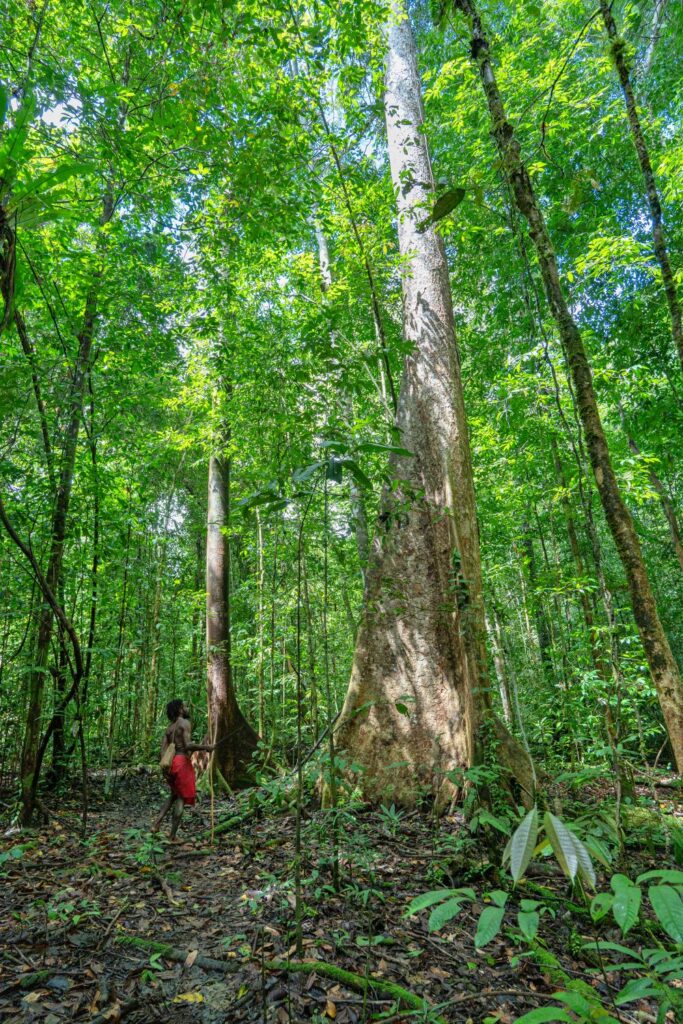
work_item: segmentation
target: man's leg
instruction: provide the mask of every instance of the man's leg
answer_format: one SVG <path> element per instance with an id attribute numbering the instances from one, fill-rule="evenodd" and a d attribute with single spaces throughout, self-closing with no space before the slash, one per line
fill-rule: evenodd
<path id="1" fill-rule="evenodd" d="M 152 832 L 157 832 L 159 829 L 163 820 L 170 809 L 174 801 L 174 797 L 171 793 L 163 805 L 158 816 L 153 825 Z"/>
<path id="2" fill-rule="evenodd" d="M 174 839 L 182 817 L 184 808 L 184 801 L 181 797 L 175 799 L 173 803 L 171 833 L 171 839 Z"/>

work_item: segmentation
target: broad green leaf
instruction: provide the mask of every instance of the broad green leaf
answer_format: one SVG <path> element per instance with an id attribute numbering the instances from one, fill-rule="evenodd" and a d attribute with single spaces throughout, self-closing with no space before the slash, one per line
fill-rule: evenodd
<path id="1" fill-rule="evenodd" d="M 411 916 L 431 906 L 435 903 L 448 899 L 455 895 L 455 891 L 451 889 L 438 890 L 430 891 L 414 898 L 410 903 L 405 913 L 405 916 Z"/>
<path id="2" fill-rule="evenodd" d="M 615 886 L 612 878 L 612 885 L 615 891 L 612 907 L 615 920 L 619 926 L 624 937 L 638 920 L 641 901 L 641 891 L 639 887 L 635 886 L 626 878 L 626 884 L 619 883 Z M 625 876 L 616 876 L 622 878 Z"/>
<path id="3" fill-rule="evenodd" d="M 518 925 L 522 933 L 529 942 L 536 936 L 538 930 L 540 917 L 537 911 L 522 911 L 520 910 L 517 915 Z"/>
<path id="4" fill-rule="evenodd" d="M 675 869 L 659 869 L 648 871 L 638 876 L 635 883 L 639 885 L 644 882 L 656 878 L 663 883 L 674 885 L 683 885 L 683 872 Z"/>
<path id="5" fill-rule="evenodd" d="M 474 940 L 474 944 L 476 948 L 482 948 L 490 942 L 499 934 L 504 916 L 504 907 L 496 906 L 485 907 L 480 915 Z"/>
<path id="6" fill-rule="evenodd" d="M 573 1019 L 567 1011 L 563 1009 L 554 1007 L 540 1007 L 530 1011 L 517 1019 L 513 1024 L 556 1024 L 572 1024 Z"/>
<path id="7" fill-rule="evenodd" d="M 544 816 L 544 825 L 546 834 L 551 844 L 554 853 L 563 872 L 572 882 L 575 878 L 579 867 L 579 857 L 574 842 L 574 837 L 561 820 L 547 811 Z"/>
<path id="8" fill-rule="evenodd" d="M 614 898 L 611 893 L 598 893 L 592 900 L 590 906 L 590 912 L 592 920 L 596 922 L 604 918 L 611 908 Z"/>
<path id="9" fill-rule="evenodd" d="M 429 932 L 438 930 L 459 913 L 464 902 L 462 897 L 454 897 L 435 907 L 430 916 L 428 922 L 428 928 Z"/>
<path id="10" fill-rule="evenodd" d="M 325 464 L 321 461 L 317 461 L 305 467 L 299 467 L 294 470 L 292 474 L 292 478 L 295 483 L 302 483 L 309 479 Z"/>
<path id="11" fill-rule="evenodd" d="M 657 991 L 650 979 L 646 978 L 635 978 L 628 981 L 624 987 L 615 995 L 615 1005 L 620 1006 L 641 999 L 656 996 Z"/>
<path id="12" fill-rule="evenodd" d="M 538 833 L 538 812 L 535 806 L 524 818 L 512 836 L 509 849 L 510 865 L 510 871 L 514 882 L 518 883 L 523 876 L 532 858 Z"/>
<path id="13" fill-rule="evenodd" d="M 571 834 L 579 865 L 579 873 L 581 878 L 584 883 L 594 889 L 596 886 L 596 877 L 594 868 L 588 851 L 582 841 L 575 834 Z"/>
<path id="14" fill-rule="evenodd" d="M 658 920 L 668 935 L 677 943 L 683 943 L 683 900 L 677 891 L 671 886 L 662 884 L 649 887 L 648 893 L 649 898 Z"/>
<path id="15" fill-rule="evenodd" d="M 349 458 L 342 459 L 343 464 L 361 486 L 371 490 L 372 488 L 372 483 L 368 477 L 354 460 Z"/>
<path id="16" fill-rule="evenodd" d="M 591 1014 L 591 1003 L 580 993 L 576 991 L 558 991 L 553 994 L 553 998 L 564 1003 L 575 1013 L 586 1018 L 590 1018 Z"/>

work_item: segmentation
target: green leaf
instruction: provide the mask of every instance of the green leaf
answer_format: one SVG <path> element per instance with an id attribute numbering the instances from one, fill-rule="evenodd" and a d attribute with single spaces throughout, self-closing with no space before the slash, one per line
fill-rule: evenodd
<path id="1" fill-rule="evenodd" d="M 668 935 L 677 943 L 683 943 L 683 901 L 677 891 L 671 886 L 663 884 L 649 887 L 648 893 L 653 909 L 660 923 Z"/>
<path id="2" fill-rule="evenodd" d="M 657 990 L 648 978 L 635 978 L 628 981 L 624 987 L 616 994 L 614 1001 L 616 1006 L 621 1006 L 633 1001 L 645 998 L 649 998 L 657 995 Z"/>
<path id="3" fill-rule="evenodd" d="M 336 483 L 342 483 L 343 462 L 335 457 L 333 456 L 328 461 L 325 468 L 325 475 L 327 480 Z"/>
<path id="4" fill-rule="evenodd" d="M 459 913 L 464 902 L 462 897 L 453 897 L 440 905 L 435 907 L 430 916 L 428 922 L 428 929 L 430 932 L 438 930 Z"/>
<path id="5" fill-rule="evenodd" d="M 675 869 L 661 869 L 657 870 L 650 870 L 638 876 L 635 883 L 639 885 L 646 881 L 657 877 L 661 882 L 675 885 L 683 885 L 683 872 Z"/>
<path id="6" fill-rule="evenodd" d="M 294 470 L 292 474 L 292 480 L 296 483 L 302 483 L 309 479 L 325 464 L 321 461 L 317 461 L 305 467 L 299 467 Z"/>
<path id="7" fill-rule="evenodd" d="M 519 911 L 517 916 L 518 924 L 520 930 L 524 936 L 529 942 L 533 940 L 537 933 L 539 925 L 539 914 L 535 911 Z"/>
<path id="8" fill-rule="evenodd" d="M 591 1014 L 591 1005 L 587 999 L 577 991 L 560 991 L 553 994 L 553 998 L 564 1003 L 575 1013 L 581 1017 L 590 1018 Z"/>
<path id="9" fill-rule="evenodd" d="M 550 1007 L 541 1007 L 530 1011 L 521 1017 L 517 1018 L 514 1024 L 553 1024 L 553 1022 L 572 1024 L 572 1019 L 568 1012 L 560 1008 Z"/>
<path id="10" fill-rule="evenodd" d="M 579 872 L 581 879 L 584 883 L 594 889 L 596 886 L 596 877 L 592 862 L 588 851 L 582 841 L 574 834 L 570 833 L 578 859 L 579 865 Z"/>
<path id="11" fill-rule="evenodd" d="M 574 836 L 567 828 L 562 821 L 547 811 L 544 816 L 544 828 L 556 858 L 563 872 L 572 882 L 576 878 L 579 866 L 578 854 L 574 844 Z"/>
<path id="12" fill-rule="evenodd" d="M 476 948 L 482 948 L 490 942 L 499 934 L 504 916 L 504 907 L 498 906 L 485 907 L 480 915 L 474 940 L 474 944 Z"/>
<path id="13" fill-rule="evenodd" d="M 414 898 L 410 903 L 406 911 L 404 916 L 411 916 L 431 906 L 435 903 L 445 900 L 454 896 L 456 891 L 452 889 L 442 889 L 440 890 L 430 891 Z"/>
<path id="14" fill-rule="evenodd" d="M 604 918 L 611 908 L 614 898 L 611 893 L 600 893 L 593 898 L 590 905 L 590 912 L 592 920 L 596 922 Z"/>
<path id="15" fill-rule="evenodd" d="M 360 485 L 370 490 L 372 489 L 372 483 L 368 477 L 354 460 L 349 458 L 341 460 L 345 466 Z"/>
<path id="16" fill-rule="evenodd" d="M 634 926 L 638 919 L 641 902 L 641 892 L 640 888 L 632 884 L 629 879 L 622 875 L 615 875 L 610 882 L 615 893 L 612 906 L 614 917 L 621 930 L 623 937 Z"/>
<path id="17" fill-rule="evenodd" d="M 538 813 L 535 806 L 524 818 L 512 836 L 509 849 L 510 865 L 510 871 L 514 882 L 518 883 L 523 876 L 532 858 L 538 834 Z"/>
<path id="18" fill-rule="evenodd" d="M 449 190 L 443 194 L 435 201 L 431 214 L 419 224 L 419 230 L 424 231 L 429 226 L 436 223 L 441 220 L 453 211 L 462 201 L 466 194 L 466 189 L 459 187 L 454 189 Z"/>
<path id="19" fill-rule="evenodd" d="M 487 824 L 498 830 L 503 834 L 508 835 L 510 830 L 508 822 L 496 817 L 484 808 L 482 808 L 479 813 L 479 822 L 482 824 Z"/>

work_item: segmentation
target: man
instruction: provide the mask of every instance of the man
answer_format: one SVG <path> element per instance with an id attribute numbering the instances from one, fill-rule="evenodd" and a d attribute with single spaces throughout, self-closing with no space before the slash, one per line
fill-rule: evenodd
<path id="1" fill-rule="evenodd" d="M 171 840 L 175 840 L 176 833 L 180 823 L 185 805 L 194 805 L 196 797 L 196 783 L 194 769 L 189 754 L 195 751 L 212 752 L 216 746 L 191 743 L 191 729 L 188 710 L 182 699 L 175 699 L 167 704 L 167 715 L 171 724 L 166 730 L 161 746 L 160 757 L 164 755 L 167 748 L 172 742 L 175 746 L 175 753 L 167 778 L 171 792 L 153 826 L 153 832 L 158 831 L 168 811 L 172 808 Z"/>

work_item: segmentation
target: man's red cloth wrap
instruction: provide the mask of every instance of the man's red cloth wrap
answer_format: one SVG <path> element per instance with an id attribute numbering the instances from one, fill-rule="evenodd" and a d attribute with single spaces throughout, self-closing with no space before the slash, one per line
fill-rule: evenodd
<path id="1" fill-rule="evenodd" d="M 173 759 L 168 780 L 173 795 L 177 798 L 182 798 L 185 805 L 194 805 L 196 797 L 196 782 L 194 769 L 190 758 L 183 754 L 178 754 Z"/>

